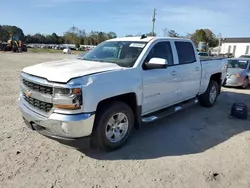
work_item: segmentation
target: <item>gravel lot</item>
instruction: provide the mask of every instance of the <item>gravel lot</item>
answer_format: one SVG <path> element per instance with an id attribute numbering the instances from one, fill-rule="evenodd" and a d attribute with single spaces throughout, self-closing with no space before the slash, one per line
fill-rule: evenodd
<path id="1" fill-rule="evenodd" d="M 49 188 L 70 187 L 75 188 L 79 187 L 94 188 L 119 188 L 123 187 L 139 188 L 154 187 L 201 188 L 212 187 L 239 188 L 250 187 L 250 140 L 250 121 L 228 119 L 231 105 L 234 101 L 244 101 L 250 105 L 250 89 L 246 90 L 223 88 L 223 93 L 219 98 L 216 106 L 210 109 L 203 108 L 198 105 L 154 123 L 146 125 L 141 131 L 136 131 L 126 146 L 117 151 L 106 154 L 91 150 L 87 151 L 79 151 L 64 146 L 54 141 L 48 139 L 28 129 L 23 122 L 17 104 L 19 89 L 19 73 L 23 67 L 37 63 L 64 58 L 75 58 L 71 55 L 23 53 L 22 54 L 0 53 L 0 122 L 1 127 L 0 134 L 0 187 L 24 188 L 33 187 Z"/>

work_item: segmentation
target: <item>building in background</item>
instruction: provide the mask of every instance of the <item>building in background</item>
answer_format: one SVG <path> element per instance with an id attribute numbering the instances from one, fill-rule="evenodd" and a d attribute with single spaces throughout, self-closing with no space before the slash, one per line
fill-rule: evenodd
<path id="1" fill-rule="evenodd" d="M 220 53 L 223 54 L 231 53 L 235 56 L 233 57 L 238 57 L 242 55 L 249 54 L 250 54 L 250 37 L 248 38 L 244 37 L 246 38 L 222 38 L 221 43 L 221 48 Z"/>

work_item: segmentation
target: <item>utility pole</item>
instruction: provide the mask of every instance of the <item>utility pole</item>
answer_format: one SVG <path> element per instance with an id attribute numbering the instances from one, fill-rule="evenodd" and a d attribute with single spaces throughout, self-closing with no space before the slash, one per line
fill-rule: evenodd
<path id="1" fill-rule="evenodd" d="M 152 30 L 152 34 L 154 37 L 155 31 L 154 33 L 155 27 L 155 22 L 156 18 L 155 20 L 156 13 L 156 9 L 155 8 L 153 12 L 152 23 L 153 23 Z"/>
<path id="2" fill-rule="evenodd" d="M 218 36 L 219 40 L 219 44 L 217 54 L 218 56 L 221 50 L 221 33 L 219 33 Z"/>

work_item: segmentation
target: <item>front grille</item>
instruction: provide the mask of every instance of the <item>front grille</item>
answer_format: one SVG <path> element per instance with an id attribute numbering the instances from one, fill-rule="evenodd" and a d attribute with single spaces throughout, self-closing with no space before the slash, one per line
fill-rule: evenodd
<path id="1" fill-rule="evenodd" d="M 24 79 L 22 80 L 24 85 L 30 89 L 31 89 L 38 92 L 51 95 L 53 94 L 53 88 L 48 86 L 44 86 L 34 83 L 31 82 Z"/>
<path id="2" fill-rule="evenodd" d="M 31 97 L 28 97 L 24 94 L 26 93 L 23 93 L 23 97 L 29 104 L 38 109 L 42 111 L 47 113 L 52 109 L 53 105 L 52 103 L 49 103 L 38 100 Z"/>

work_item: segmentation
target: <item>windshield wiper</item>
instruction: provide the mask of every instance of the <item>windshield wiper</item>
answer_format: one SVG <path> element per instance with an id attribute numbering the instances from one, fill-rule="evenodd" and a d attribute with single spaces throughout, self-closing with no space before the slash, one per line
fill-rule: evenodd
<path id="1" fill-rule="evenodd" d="M 92 59 L 81 58 L 81 60 L 91 61 L 102 62 L 107 62 L 103 60 L 98 60 Z"/>

